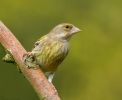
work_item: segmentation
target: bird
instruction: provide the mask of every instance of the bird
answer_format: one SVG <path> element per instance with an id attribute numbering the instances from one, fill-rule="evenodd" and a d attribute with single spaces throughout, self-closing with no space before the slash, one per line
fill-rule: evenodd
<path id="1" fill-rule="evenodd" d="M 35 43 L 31 52 L 29 52 L 23 55 L 23 59 L 25 64 L 27 68 L 35 68 L 33 69 L 41 68 L 41 69 L 47 78 L 50 83 L 52 83 L 52 80 L 54 76 L 54 74 L 58 67 L 58 65 L 60 65 L 67 55 L 69 51 L 69 42 L 73 34 L 80 32 L 81 32 L 81 30 L 73 25 L 74 24 L 66 23 L 62 23 L 53 28 L 50 32 L 39 39 Z"/>

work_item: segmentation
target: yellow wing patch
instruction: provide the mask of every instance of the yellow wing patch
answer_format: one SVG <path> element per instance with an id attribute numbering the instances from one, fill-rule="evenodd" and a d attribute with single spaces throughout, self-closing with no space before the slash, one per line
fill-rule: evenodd
<path id="1" fill-rule="evenodd" d="M 35 43 L 32 49 L 33 49 L 37 46 L 38 46 L 41 41 L 46 39 L 48 37 L 45 35 L 43 36 L 39 39 L 38 39 L 37 43 L 36 41 Z"/>
<path id="2" fill-rule="evenodd" d="M 37 40 L 40 41 L 47 38 L 47 36 L 45 35 L 43 36 L 39 39 Z"/>

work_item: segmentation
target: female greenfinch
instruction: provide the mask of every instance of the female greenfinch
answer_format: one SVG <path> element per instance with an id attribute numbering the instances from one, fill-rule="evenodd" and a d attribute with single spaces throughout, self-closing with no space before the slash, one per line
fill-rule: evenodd
<path id="1" fill-rule="evenodd" d="M 61 63 L 67 55 L 69 51 L 69 43 L 70 39 L 72 36 L 74 34 L 81 31 L 81 30 L 74 26 L 74 25 L 67 23 L 64 23 L 60 24 L 53 28 L 49 33 L 45 35 L 36 42 L 31 52 L 26 54 L 24 54 L 23 58 L 24 62 L 28 69 L 29 68 L 36 68 L 40 67 L 43 72 L 47 78 L 49 82 L 52 82 L 53 77 L 58 65 L 61 64 Z"/>

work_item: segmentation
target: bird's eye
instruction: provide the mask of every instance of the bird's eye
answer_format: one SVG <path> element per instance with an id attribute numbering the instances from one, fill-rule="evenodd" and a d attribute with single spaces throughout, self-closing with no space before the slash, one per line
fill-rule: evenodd
<path id="1" fill-rule="evenodd" d="M 70 27 L 67 25 L 64 27 L 68 29 Z"/>

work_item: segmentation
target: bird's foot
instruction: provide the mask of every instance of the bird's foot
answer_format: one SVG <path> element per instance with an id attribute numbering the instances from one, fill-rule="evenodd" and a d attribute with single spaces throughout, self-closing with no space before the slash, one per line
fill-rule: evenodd
<path id="1" fill-rule="evenodd" d="M 23 55 L 23 60 L 27 68 L 32 68 L 36 69 L 40 67 L 39 66 L 37 63 L 36 58 L 36 54 L 31 52 L 27 52 L 27 53 Z"/>

